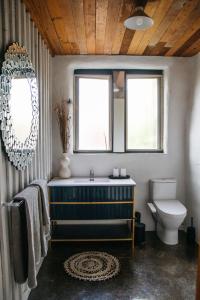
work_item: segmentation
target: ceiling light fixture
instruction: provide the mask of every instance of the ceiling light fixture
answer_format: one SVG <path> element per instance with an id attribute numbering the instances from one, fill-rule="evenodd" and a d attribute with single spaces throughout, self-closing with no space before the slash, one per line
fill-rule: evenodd
<path id="1" fill-rule="evenodd" d="M 153 19 L 147 15 L 144 11 L 144 10 L 143 6 L 136 6 L 135 10 L 134 11 L 133 15 L 132 15 L 128 18 L 125 20 L 124 25 L 126 28 L 134 30 L 144 30 L 150 28 L 154 23 Z"/>

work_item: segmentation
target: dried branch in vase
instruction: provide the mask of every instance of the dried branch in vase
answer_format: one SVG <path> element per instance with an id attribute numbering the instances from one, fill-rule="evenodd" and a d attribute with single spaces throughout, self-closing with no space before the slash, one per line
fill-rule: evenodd
<path id="1" fill-rule="evenodd" d="M 68 107 L 68 101 L 66 100 L 62 100 L 61 103 L 57 103 L 54 108 L 55 113 L 56 113 L 58 125 L 59 127 L 60 135 L 62 146 L 63 153 L 67 153 L 67 152 L 69 148 L 69 142 L 70 138 L 69 125 L 70 117 Z"/>

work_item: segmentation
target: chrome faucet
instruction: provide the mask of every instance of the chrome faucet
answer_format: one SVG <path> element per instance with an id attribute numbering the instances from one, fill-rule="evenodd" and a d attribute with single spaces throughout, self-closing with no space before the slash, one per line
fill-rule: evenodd
<path id="1" fill-rule="evenodd" d="M 94 170 L 92 169 L 90 169 L 90 181 L 94 181 Z"/>

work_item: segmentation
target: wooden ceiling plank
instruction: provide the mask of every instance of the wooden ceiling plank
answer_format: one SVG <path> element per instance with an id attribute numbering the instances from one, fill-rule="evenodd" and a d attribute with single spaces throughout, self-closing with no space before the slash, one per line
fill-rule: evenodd
<path id="1" fill-rule="evenodd" d="M 152 50 L 153 48 L 154 50 L 154 47 L 148 46 L 147 46 L 144 52 L 144 56 L 150 56 L 150 54 Z"/>
<path id="2" fill-rule="evenodd" d="M 188 29 L 189 28 L 193 25 L 194 21 L 198 19 L 200 15 L 200 3 L 198 0 L 198 4 L 196 6 L 183 22 L 181 24 L 180 23 L 178 28 L 176 25 L 176 31 L 172 32 L 171 35 L 172 36 L 167 36 L 165 39 L 167 43 L 168 46 L 171 47 L 175 46 L 175 45 Z"/>
<path id="3" fill-rule="evenodd" d="M 46 1 L 44 0 L 31 0 L 35 5 L 39 15 L 39 17 L 42 21 L 45 31 L 46 35 L 51 38 L 51 42 L 54 46 L 55 43 L 56 53 L 62 54 L 63 52 L 63 50 L 58 37 L 53 23 L 49 14 L 48 9 L 46 5 Z"/>
<path id="4" fill-rule="evenodd" d="M 108 5 L 108 0 L 96 0 L 96 54 L 104 54 L 104 45 L 106 26 L 107 13 Z"/>
<path id="5" fill-rule="evenodd" d="M 165 56 L 165 55 L 169 50 L 170 48 L 166 46 L 166 43 L 165 45 L 160 51 L 159 56 Z"/>
<path id="6" fill-rule="evenodd" d="M 121 7 L 122 3 L 123 0 L 109 0 L 108 5 L 107 13 L 106 26 L 105 34 L 104 47 L 104 54 L 111 54 L 112 52 L 113 35 L 114 37 L 115 35 Z"/>
<path id="7" fill-rule="evenodd" d="M 173 54 L 176 56 L 182 56 L 185 51 L 200 39 L 200 29 L 198 29 L 183 45 Z"/>
<path id="8" fill-rule="evenodd" d="M 63 54 L 68 54 L 72 53 L 71 45 L 68 39 L 67 31 L 66 29 L 66 25 L 63 18 L 55 18 L 53 21 L 57 34 L 58 37 L 62 46 L 62 48 L 64 52 Z"/>
<path id="9" fill-rule="evenodd" d="M 148 46 L 149 50 L 148 48 L 148 54 L 146 54 L 146 48 L 144 54 L 144 55 L 155 56 L 160 56 L 165 55 L 165 53 L 170 49 L 166 47 L 166 43 L 162 42 L 160 42 L 155 45 L 157 46 Z"/>
<path id="10" fill-rule="evenodd" d="M 132 39 L 128 49 L 127 54 L 132 55 L 136 54 L 136 50 L 143 37 L 145 33 L 142 29 L 141 31 L 135 31 L 134 35 Z"/>
<path id="11" fill-rule="evenodd" d="M 30 0 L 28 1 L 32 4 L 30 5 L 35 8 L 36 14 L 36 18 L 40 20 L 42 27 L 43 34 L 46 35 L 51 42 L 52 48 L 52 49 L 56 49 L 54 51 L 54 53 L 62 54 L 63 50 L 61 46 L 53 23 L 49 14 L 48 10 L 46 6 L 46 0 L 44 3 L 44 0 Z"/>
<path id="12" fill-rule="evenodd" d="M 154 34 L 158 29 L 163 19 L 170 8 L 174 1 L 175 0 L 164 0 L 166 1 L 161 1 L 153 16 L 154 21 L 154 25 L 148 30 L 145 33 L 141 42 L 136 50 L 136 54 L 138 55 L 142 55 L 148 45 L 149 42 Z"/>
<path id="13" fill-rule="evenodd" d="M 148 30 L 142 31 L 135 31 L 129 30 L 124 27 L 124 21 L 132 12 L 136 2 L 131 0 L 21 0 L 25 3 L 27 10 L 31 13 L 31 18 L 37 26 L 39 31 L 53 54 L 121 54 L 140 55 L 191 56 L 200 51 L 199 43 L 200 37 L 200 0 L 144 0 L 145 8 L 145 12 L 154 19 L 154 26 Z"/>
<path id="14" fill-rule="evenodd" d="M 65 21 L 65 16 L 63 15 L 63 11 L 60 6 L 60 2 L 58 1 L 50 0 L 46 0 L 47 5 L 50 17 L 51 17 L 53 23 L 58 37 L 61 45 L 64 52 L 64 54 L 68 54 L 72 53 L 72 49 L 68 39 L 68 35 L 67 28 Z"/>
<path id="15" fill-rule="evenodd" d="M 138 46 L 142 40 L 144 35 L 146 32 L 146 30 L 139 30 L 137 31 L 136 31 L 129 46 L 127 53 L 131 55 L 136 54 L 136 50 L 138 47 Z M 156 10 L 159 3 L 159 1 L 155 1 L 153 2 L 147 2 L 145 9 L 145 14 L 146 12 L 149 16 L 153 17 L 154 14 Z"/>
<path id="16" fill-rule="evenodd" d="M 138 31 L 127 29 L 126 28 L 125 33 L 122 42 L 119 54 L 131 54 L 131 55 L 135 54 L 133 48 L 133 44 L 135 48 L 135 42 L 138 41 L 138 37 L 140 39 L 141 37 L 141 40 L 144 34 L 144 31 Z M 148 2 L 148 4 L 146 0 L 143 1 L 143 6 L 145 10 L 146 13 L 151 16 L 152 14 L 152 6 L 155 6 L 155 0 L 153 5 L 152 2 Z M 135 5 L 133 8 L 133 12 L 135 7 Z M 147 8 L 146 6 L 147 4 Z M 136 5 L 136 2 L 135 3 Z"/>
<path id="17" fill-rule="evenodd" d="M 186 57 L 190 56 L 189 57 L 194 55 L 198 53 L 199 51 L 200 53 L 200 37 L 198 40 L 189 47 L 182 53 L 182 56 L 186 56 Z"/>
<path id="18" fill-rule="evenodd" d="M 52 45 L 52 48 L 55 48 L 54 55 L 64 54 L 63 53 L 63 51 L 62 46 L 61 46 L 56 33 L 52 31 L 52 30 L 49 26 L 46 31 L 46 34 L 49 41 L 50 45 Z"/>
<path id="19" fill-rule="evenodd" d="M 121 46 L 126 29 L 124 25 L 124 21 L 131 15 L 133 11 L 135 6 L 133 2 L 133 0 L 124 0 L 122 3 L 121 9 L 117 26 L 117 28 L 113 41 L 112 50 L 112 54 L 119 54 Z"/>
<path id="20" fill-rule="evenodd" d="M 160 40 L 160 42 L 166 42 L 169 47 L 172 45 L 170 45 L 170 41 L 171 37 L 173 40 L 174 35 L 176 35 L 177 31 L 182 28 L 184 30 L 181 32 L 185 32 L 183 31 L 188 27 L 183 28 L 183 25 L 187 26 L 186 23 L 186 22 L 192 11 L 194 11 L 194 8 L 196 8 L 196 5 L 199 4 L 199 0 L 193 0 L 191 1 L 187 1 L 186 3 L 180 11 L 176 18 L 172 21 L 170 25 Z"/>
<path id="21" fill-rule="evenodd" d="M 193 24 L 188 28 L 186 32 L 182 35 L 180 39 L 176 41 L 176 44 L 164 55 L 167 56 L 176 56 L 178 51 L 179 49 L 183 47 L 192 36 L 199 30 L 200 26 L 200 16 L 198 19 L 194 20 Z M 176 55 L 175 54 L 176 52 Z"/>
<path id="22" fill-rule="evenodd" d="M 80 54 L 87 54 L 86 36 L 85 27 L 84 15 L 83 4 L 83 0 L 70 0 L 71 7 L 75 25 L 78 43 L 79 44 Z"/>
<path id="23" fill-rule="evenodd" d="M 177 0 L 176 2 L 175 0 L 167 12 L 165 16 L 160 24 L 158 29 L 157 30 L 153 35 L 149 43 L 149 46 L 155 46 L 159 43 L 166 43 L 166 41 L 165 39 L 161 39 L 165 33 L 167 30 L 168 32 L 168 28 L 171 28 L 171 24 L 176 22 L 178 14 L 181 12 L 186 5 L 187 3 L 191 4 L 191 1 L 188 2 L 188 0 Z"/>
<path id="24" fill-rule="evenodd" d="M 79 50 L 77 35 L 74 22 L 74 18 L 73 18 L 71 5 L 70 0 L 58 0 L 60 9 L 62 13 L 63 20 L 65 24 L 67 32 L 68 39 L 71 46 L 72 53 L 70 54 L 80 54 L 80 48 Z"/>
<path id="25" fill-rule="evenodd" d="M 50 52 L 54 55 L 56 52 L 56 47 L 51 44 L 51 42 L 48 37 L 43 26 L 43 23 L 42 25 L 39 17 L 38 19 L 38 13 L 35 7 L 32 3 L 31 1 L 27 0 L 23 0 L 24 5 L 25 4 L 27 11 L 30 13 L 31 17 L 31 21 L 32 19 L 34 23 L 41 35 L 43 39 L 48 46 L 50 50 Z"/>
<path id="26" fill-rule="evenodd" d="M 50 33 L 52 36 L 52 41 L 57 43 L 57 46 L 60 52 L 60 54 L 63 54 L 64 52 L 64 50 L 60 41 L 59 36 L 57 32 L 54 24 L 52 19 L 51 18 L 47 4 L 47 1 L 45 0 L 39 0 L 38 3 L 39 7 L 43 14 L 43 20 L 48 24 L 47 31 L 50 31 Z"/>
<path id="27" fill-rule="evenodd" d="M 63 15 L 63 13 L 60 8 L 59 4 L 59 0 L 55 1 L 56 0 L 46 0 L 47 5 L 48 9 L 50 15 L 52 20 L 55 18 L 61 18 Z"/>
<path id="28" fill-rule="evenodd" d="M 53 21 L 59 39 L 64 51 L 64 54 L 79 54 L 79 49 L 77 45 L 76 32 L 74 29 L 73 18 L 70 12 L 70 15 L 69 12 L 71 9 L 70 5 L 69 0 L 65 1 L 59 0 L 58 1 L 52 0 L 47 0 L 47 3 L 49 11 L 51 18 Z"/>
<path id="29" fill-rule="evenodd" d="M 126 55 L 130 46 L 130 44 L 133 39 L 134 35 L 136 31 L 134 30 L 126 29 L 125 32 L 121 46 L 119 53 L 119 54 L 124 55 Z"/>
<path id="30" fill-rule="evenodd" d="M 87 52 L 89 54 L 95 54 L 95 50 L 96 30 L 96 1 L 94 0 L 84 0 L 84 8 L 85 26 L 86 34 Z"/>

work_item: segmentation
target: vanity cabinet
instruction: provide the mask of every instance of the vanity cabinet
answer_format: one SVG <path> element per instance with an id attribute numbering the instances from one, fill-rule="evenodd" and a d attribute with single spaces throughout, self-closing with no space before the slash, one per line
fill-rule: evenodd
<path id="1" fill-rule="evenodd" d="M 132 241 L 132 248 L 134 248 L 134 194 L 135 182 L 131 179 L 120 180 L 102 179 L 98 178 L 98 181 L 89 181 L 89 179 L 72 178 L 70 179 L 54 179 L 49 182 L 50 202 L 50 212 L 52 228 L 52 235 L 51 242 L 78 241 Z"/>

